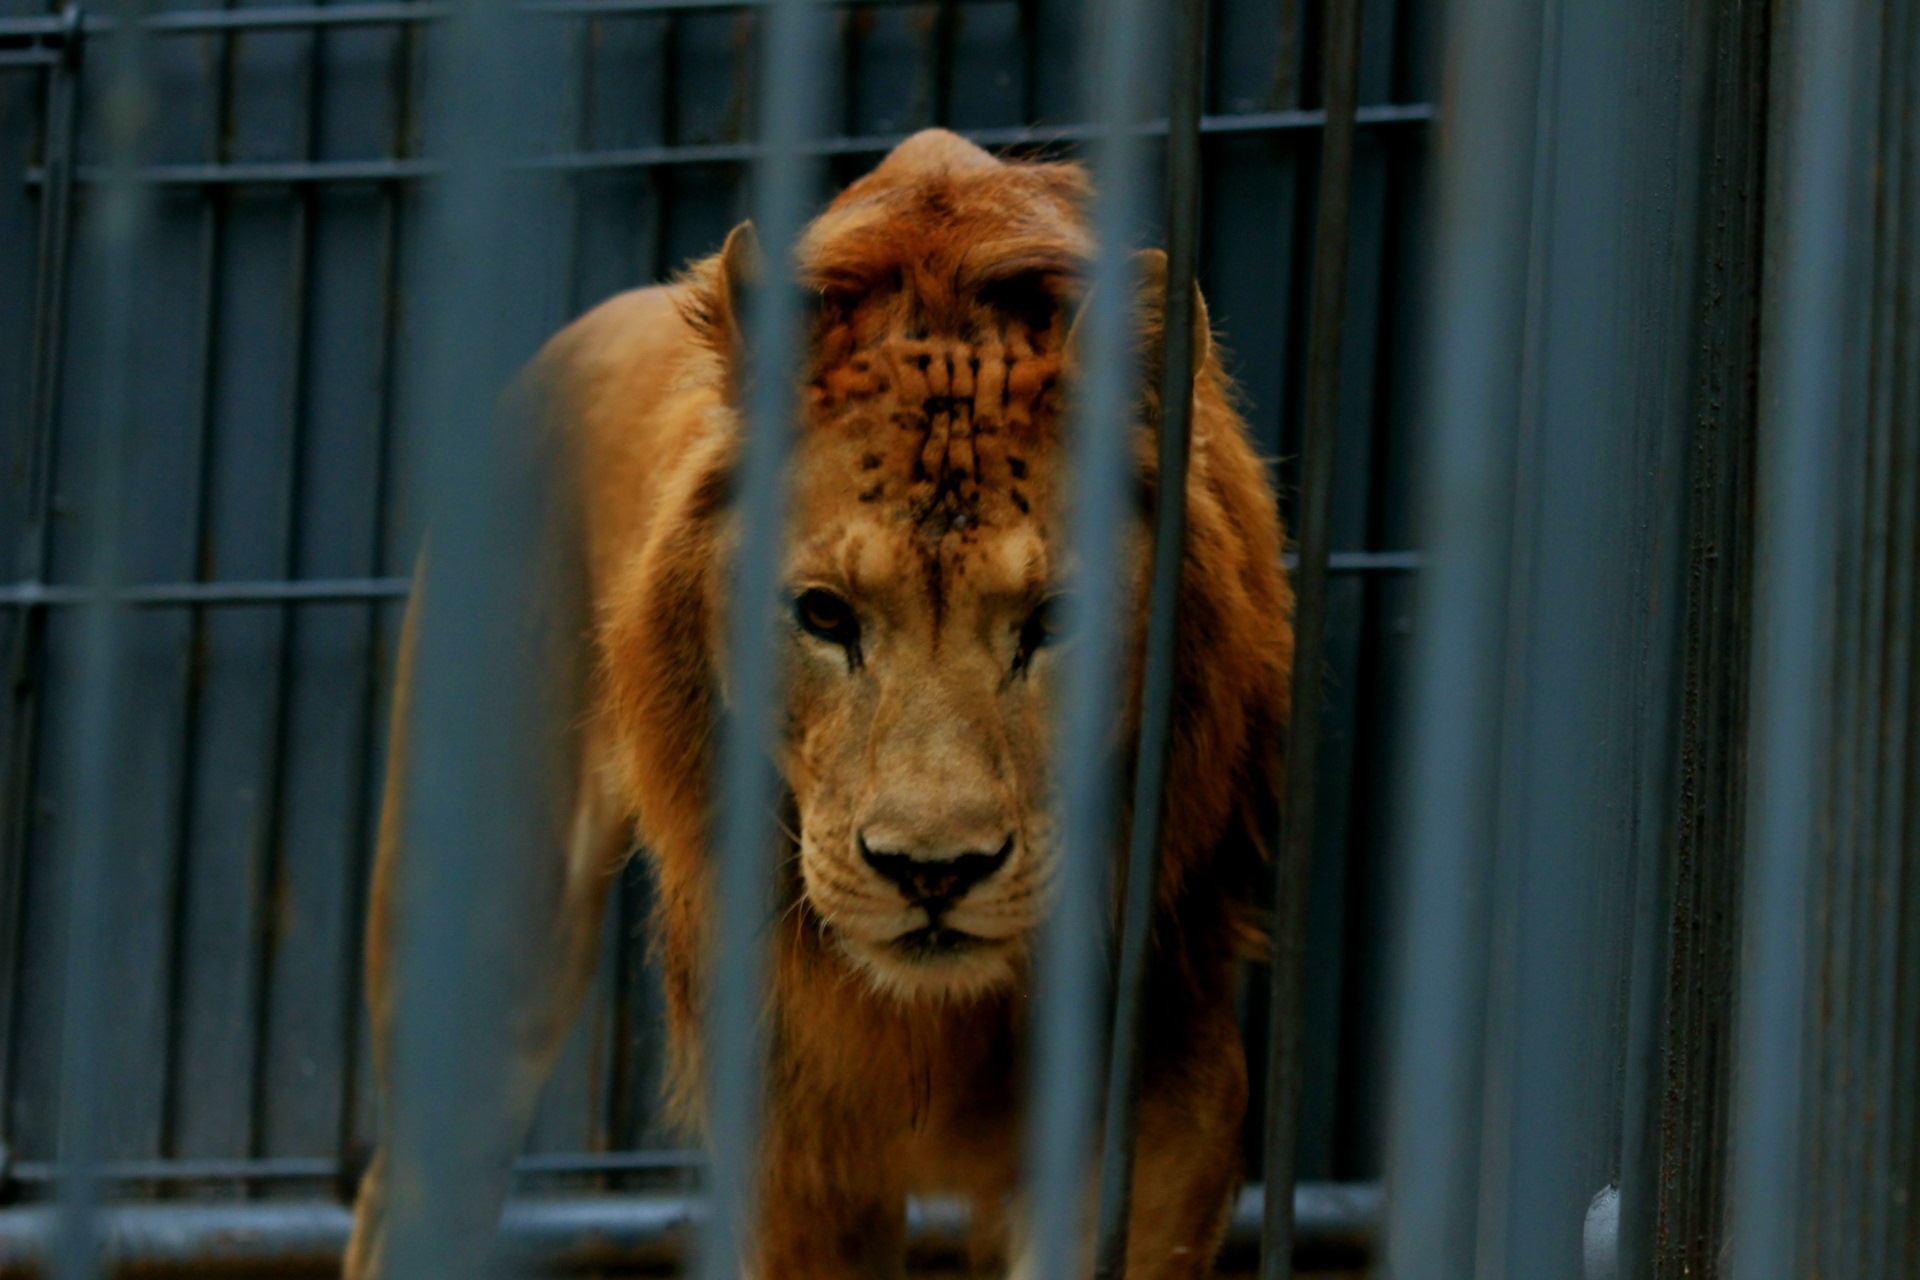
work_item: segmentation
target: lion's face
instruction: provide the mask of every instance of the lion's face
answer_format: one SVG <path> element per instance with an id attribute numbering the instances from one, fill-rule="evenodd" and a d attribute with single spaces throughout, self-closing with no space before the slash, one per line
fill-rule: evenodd
<path id="1" fill-rule="evenodd" d="M 1055 489 L 1058 355 L 1037 353 L 1017 327 L 1012 335 L 989 318 L 977 341 L 892 337 L 861 343 L 816 382 L 795 466 L 788 560 L 789 734 L 782 766 L 796 803 L 802 879 L 811 908 L 848 957 L 880 987 L 904 996 L 965 996 L 1011 980 L 1044 909 L 1051 849 L 1047 771 L 1052 689 L 1071 648 L 1058 630 L 1065 587 Z"/>

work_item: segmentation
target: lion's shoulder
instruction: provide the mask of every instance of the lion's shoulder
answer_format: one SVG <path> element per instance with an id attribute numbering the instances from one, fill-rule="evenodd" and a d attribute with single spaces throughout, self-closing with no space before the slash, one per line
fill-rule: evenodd
<path id="1" fill-rule="evenodd" d="M 574 447 L 593 574 L 603 582 L 613 563 L 633 550 L 643 537 L 673 459 L 685 456 L 690 439 L 704 428 L 704 411 L 713 394 L 698 374 L 711 358 L 686 316 L 688 285 L 670 284 L 635 289 L 613 296 L 579 317 L 548 342 L 535 365 Z"/>

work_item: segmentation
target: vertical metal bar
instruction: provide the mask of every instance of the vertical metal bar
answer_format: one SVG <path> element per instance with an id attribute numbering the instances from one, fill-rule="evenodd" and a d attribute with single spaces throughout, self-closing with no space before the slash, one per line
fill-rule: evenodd
<path id="1" fill-rule="evenodd" d="M 764 156 L 755 166 L 753 209 L 764 256 L 763 285 L 752 293 L 747 329 L 749 366 L 744 401 L 746 433 L 737 482 L 740 542 L 733 573 L 729 626 L 730 698 L 720 743 L 715 833 L 718 860 L 710 997 L 706 1018 L 708 1070 L 709 1217 L 700 1241 L 699 1274 L 706 1280 L 735 1280 L 747 1251 L 757 1178 L 765 1051 L 759 1023 L 771 911 L 779 786 L 770 748 L 777 734 L 780 689 L 775 634 L 779 610 L 781 554 L 786 515 L 785 468 L 797 411 L 796 380 L 804 355 L 793 254 L 814 194 L 818 170 L 801 145 L 818 130 L 828 26 L 823 9 L 804 0 L 773 0 L 762 16 L 760 111 Z"/>
<path id="2" fill-rule="evenodd" d="M 1033 124 L 1039 121 L 1039 0 L 1016 0 L 1021 59 L 1020 86 L 1021 118 L 1024 123 Z"/>
<path id="3" fill-rule="evenodd" d="M 1333 465 L 1337 440 L 1360 47 L 1360 0 L 1329 0 L 1325 12 L 1325 112 L 1317 206 L 1298 526 L 1291 709 L 1286 742 L 1280 837 L 1277 850 L 1270 973 L 1262 1246 L 1262 1280 L 1280 1280 L 1291 1273 L 1294 1230 L 1293 1196 L 1302 1074 L 1304 979 L 1325 639 Z"/>
<path id="4" fill-rule="evenodd" d="M 1846 425 L 1847 288 L 1858 195 L 1867 186 L 1856 80 L 1862 6 L 1844 2 L 1794 5 L 1777 85 L 1785 88 L 1787 134 L 1774 194 L 1779 212 L 1770 238 L 1774 275 L 1766 290 L 1778 300 L 1763 322 L 1763 367 L 1757 474 L 1754 630 L 1746 855 L 1730 1170 L 1730 1274 L 1740 1280 L 1802 1275 L 1802 1119 L 1807 1101 L 1804 1070 L 1812 867 L 1823 844 L 1827 696 L 1831 674 L 1838 444 Z"/>
<path id="5" fill-rule="evenodd" d="M 1298 108 L 1301 96 L 1301 64 L 1303 36 L 1303 17 L 1301 0 L 1279 0 L 1277 18 L 1278 37 L 1273 78 L 1269 94 L 1269 110 L 1292 110 Z"/>
<path id="6" fill-rule="evenodd" d="M 276 904 L 282 900 L 287 880 L 285 824 L 299 610 L 294 602 L 278 605 L 279 622 L 272 693 L 273 714 L 266 766 L 267 796 L 257 858 L 256 954 L 252 1006 L 253 1055 L 248 1112 L 249 1154 L 258 1157 L 268 1153 L 267 1117 L 272 1045 L 272 1002 L 282 920 Z M 310 183 L 293 190 L 289 303 L 290 318 L 287 464 L 284 483 L 285 505 L 280 537 L 280 573 L 283 578 L 297 578 L 301 571 L 303 466 L 308 422 L 312 283 L 319 191 Z M 319 50 L 326 31 L 309 32 L 301 63 L 305 90 L 299 124 L 301 160 L 310 162 L 315 158 L 320 104 Z"/>
<path id="7" fill-rule="evenodd" d="M 1428 374 L 1422 529 L 1428 548 L 1415 659 L 1407 817 L 1402 835 L 1387 1163 L 1386 1264 L 1398 1280 L 1465 1280 L 1475 1269 L 1491 864 L 1498 795 L 1515 451 L 1520 426 L 1530 271 L 1541 13 L 1507 0 L 1463 0 L 1451 11 L 1446 76 L 1448 127 L 1440 138 Z"/>
<path id="8" fill-rule="evenodd" d="M 557 293 L 552 180 L 519 167 L 533 148 L 551 144 L 555 90 L 550 28 L 528 28 L 506 0 L 470 0 L 435 35 L 435 102 L 427 115 L 447 169 L 428 197 L 422 356 L 408 406 L 419 418 L 421 471 L 433 541 L 412 605 L 417 626 L 410 692 L 391 1051 L 391 1124 L 384 1149 L 391 1189 L 383 1240 L 388 1274 L 410 1277 L 479 1277 L 494 1269 L 497 1218 L 536 1081 L 529 1079 L 509 993 L 536 990 L 548 979 L 559 860 L 528 856 L 564 842 L 578 761 L 571 726 L 578 695 L 584 622 L 572 488 L 561 441 L 544 429 L 532 393 L 501 396 L 549 317 L 536 301 Z"/>
<path id="9" fill-rule="evenodd" d="M 72 199 L 84 30 L 81 5 L 70 2 L 62 12 L 60 59 L 48 71 L 40 213 L 37 237 L 25 490 L 27 511 L 16 571 L 23 581 L 43 582 L 47 575 L 54 443 L 60 412 L 72 223 Z M 20 978 L 27 850 L 33 832 L 33 792 L 47 615 L 44 607 L 28 607 L 17 611 L 9 658 L 10 711 L 5 766 L 5 826 L 0 843 L 0 1144 L 4 1144 L 16 1049 L 15 1016 Z"/>
<path id="10" fill-rule="evenodd" d="M 1181 585 L 1185 548 L 1187 482 L 1196 343 L 1194 294 L 1197 269 L 1202 155 L 1199 128 L 1204 96 L 1207 0 L 1182 0 L 1171 10 L 1174 25 L 1167 161 L 1168 207 L 1163 361 L 1158 374 L 1162 390 L 1153 561 L 1140 728 L 1129 839 L 1113 1033 L 1108 1072 L 1097 1232 L 1096 1277 L 1119 1280 L 1125 1272 L 1137 1127 L 1149 952 L 1158 892 L 1167 772 L 1173 733 L 1173 703 Z"/>
<path id="11" fill-rule="evenodd" d="M 59 416 L 70 244 L 80 81 L 85 40 L 82 7 L 70 2 L 62 11 L 60 58 L 49 71 L 45 122 L 42 193 L 36 262 L 35 312 L 29 418 L 30 435 L 25 488 L 29 506 L 17 570 L 24 579 L 43 580 L 48 561 L 54 433 Z"/>
<path id="12" fill-rule="evenodd" d="M 932 42 L 933 80 L 931 98 L 931 123 L 943 127 L 952 127 L 953 78 L 956 49 L 962 15 L 959 0 L 936 0 Z"/>
<path id="13" fill-rule="evenodd" d="M 98 1271 L 94 1217 L 99 1193 L 92 1171 L 104 1152 L 106 1099 L 105 1068 L 108 992 L 104 989 L 105 957 L 111 942 L 108 911 L 115 787 L 114 748 L 123 610 L 112 603 L 107 590 L 119 580 L 121 477 L 124 444 L 131 434 L 134 283 L 148 200 L 134 173 L 149 113 L 142 0 L 122 0 L 117 6 L 118 28 L 107 39 L 106 77 L 97 106 L 108 172 L 92 216 L 93 250 L 101 272 L 98 378 L 87 517 L 89 576 L 100 592 L 82 611 L 79 622 L 78 685 L 62 791 L 70 797 L 64 834 L 66 933 L 58 1132 L 62 1165 L 54 1273 L 62 1280 L 90 1280 Z"/>
<path id="14" fill-rule="evenodd" d="M 399 182 L 388 182 L 381 187 L 379 311 L 376 374 L 375 471 L 368 576 L 380 576 L 386 570 L 398 379 L 397 345 L 401 328 L 401 244 L 405 190 Z M 376 747 L 384 728 L 378 716 L 386 662 L 382 642 L 386 618 L 383 604 L 371 601 L 366 605 L 365 666 L 359 695 L 361 719 L 357 758 L 361 764 L 354 829 L 362 837 L 350 873 L 349 920 L 366 919 L 383 775 L 375 766 Z M 344 930 L 349 999 L 343 1002 L 342 1057 L 346 1072 L 337 1148 L 343 1198 L 351 1197 L 360 1172 L 361 1126 L 371 1119 L 359 1110 L 358 1102 L 372 1091 L 362 1089 L 362 1032 L 365 947 L 359 929 Z M 413 67 L 420 26 L 406 23 L 396 31 L 391 88 L 395 110 L 388 148 L 390 157 L 402 158 L 410 145 L 413 127 Z"/>
<path id="15" fill-rule="evenodd" d="M 188 1032 L 184 1025 L 189 939 L 191 868 L 205 670 L 201 657 L 207 650 L 208 615 L 203 608 L 190 608 L 181 693 L 182 709 L 177 745 L 179 809 L 172 833 L 166 1055 L 159 1150 L 166 1155 L 179 1154 L 180 1124 L 191 1084 L 184 1066 Z M 195 460 L 190 549 L 193 558 L 193 580 L 205 581 L 213 565 L 209 536 L 218 412 L 217 389 L 221 356 L 222 272 L 230 188 L 212 187 L 202 190 L 199 328 L 200 351 L 193 451 Z M 218 51 L 208 147 L 216 164 L 230 159 L 234 119 L 235 36 L 225 30 L 214 37 Z"/>
<path id="16" fill-rule="evenodd" d="M 1076 573 L 1069 622 L 1081 651 L 1065 670 L 1055 754 L 1059 819 L 1049 919 L 1041 939 L 1033 1018 L 1034 1064 L 1027 1135 L 1032 1264 L 1028 1273 L 1053 1280 L 1081 1274 L 1090 1158 L 1100 1094 L 1107 874 L 1118 832 L 1115 775 L 1108 746 L 1115 727 L 1114 688 L 1124 652 L 1126 590 L 1122 533 L 1129 493 L 1129 427 L 1136 403 L 1134 314 L 1136 270 L 1133 253 L 1146 203 L 1146 172 L 1136 126 L 1144 117 L 1150 10 L 1144 0 L 1114 0 L 1088 8 L 1088 47 L 1096 51 L 1089 78 L 1095 137 L 1093 229 L 1098 250 L 1090 292 L 1074 332 L 1076 371 L 1068 435 L 1075 485 L 1067 524 Z"/>

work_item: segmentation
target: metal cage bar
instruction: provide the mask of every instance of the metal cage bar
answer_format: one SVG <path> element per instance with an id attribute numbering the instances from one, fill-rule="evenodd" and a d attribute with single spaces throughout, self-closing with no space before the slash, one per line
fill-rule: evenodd
<path id="1" fill-rule="evenodd" d="M 134 336 L 133 285 L 148 211 L 144 191 L 131 177 L 145 134 L 148 89 L 142 36 L 132 28 L 107 44 L 107 80 L 100 107 L 111 176 L 94 217 L 91 241 L 102 267 L 98 337 L 107 359 L 95 408 L 93 470 L 88 479 L 89 573 L 104 595 L 88 608 L 81 624 L 80 687 L 64 764 L 79 800 L 66 840 L 65 949 L 58 1105 L 63 1166 L 59 1183 L 57 1252 L 52 1270 L 62 1280 L 91 1280 L 99 1268 L 95 1225 L 100 1190 L 93 1171 L 104 1150 L 107 1046 L 105 956 L 112 943 L 106 904 L 115 827 L 115 726 L 123 650 L 122 615 L 104 593 L 121 577 L 122 464 L 135 402 L 129 367 Z M 140 0 L 125 0 L 124 16 L 137 16 Z"/>
<path id="2" fill-rule="evenodd" d="M 736 477 L 741 542 L 731 573 L 729 699 L 719 747 L 714 932 L 705 1054 L 708 1072 L 709 1217 L 700 1237 L 699 1274 L 707 1280 L 730 1280 L 746 1255 L 759 1169 L 766 1050 L 761 1013 L 772 911 L 778 784 L 769 746 L 776 739 L 781 676 L 775 640 L 783 585 L 780 543 L 786 527 L 786 470 L 797 408 L 794 387 L 804 356 L 800 291 L 794 276 L 797 245 L 812 202 L 815 169 L 801 144 L 817 130 L 822 96 L 815 74 L 825 31 L 804 0 L 780 0 L 767 10 L 762 29 L 761 127 L 764 150 L 755 171 L 754 210 L 764 261 L 747 313 L 743 449 Z"/>
<path id="3" fill-rule="evenodd" d="M 1793 108 L 1777 181 L 1770 307 L 1762 322 L 1763 366 L 1757 457 L 1750 769 L 1730 1146 L 1728 1239 L 1733 1277 L 1764 1280 L 1806 1274 L 1812 1262 L 1803 1253 L 1806 1062 L 1812 883 L 1819 849 L 1828 839 L 1822 807 L 1830 777 L 1824 762 L 1832 662 L 1838 458 L 1847 387 L 1849 240 L 1858 227 L 1859 58 L 1867 5 L 1838 3 L 1794 5 L 1778 80 Z"/>
<path id="4" fill-rule="evenodd" d="M 1426 555 L 1411 734 L 1394 1017 L 1387 1165 L 1386 1263 L 1401 1280 L 1462 1280 L 1475 1273 L 1476 1180 L 1461 1173 L 1478 1167 L 1492 866 L 1500 741 L 1515 441 L 1521 420 L 1520 373 L 1526 333 L 1540 36 L 1538 14 L 1492 0 L 1465 0 L 1451 12 L 1448 124 L 1438 155 L 1432 317 L 1426 413 L 1424 531 Z"/>
<path id="5" fill-rule="evenodd" d="M 1109 868 L 1118 833 L 1118 780 L 1108 748 L 1117 722 L 1112 692 L 1123 669 L 1126 589 L 1122 532 L 1129 502 L 1130 425 L 1137 396 L 1133 333 L 1137 270 L 1133 252 L 1143 221 L 1148 186 L 1139 130 L 1152 39 L 1145 0 L 1115 0 L 1089 33 L 1091 113 L 1102 128 L 1091 166 L 1096 192 L 1091 217 L 1096 252 L 1086 301 L 1075 327 L 1077 378 L 1069 408 L 1068 452 L 1076 479 L 1067 517 L 1076 575 L 1068 622 L 1083 647 L 1064 675 L 1054 756 L 1058 818 L 1049 917 L 1043 929 L 1033 1003 L 1033 1065 L 1026 1137 L 1032 1273 L 1048 1277 L 1078 1275 L 1084 1264 L 1086 1189 L 1098 1120 L 1106 999 L 1106 909 Z"/>
<path id="6" fill-rule="evenodd" d="M 1172 744 L 1180 594 L 1186 553 L 1186 505 L 1195 372 L 1197 306 L 1195 302 L 1200 206 L 1200 116 L 1204 104 L 1206 0 L 1183 0 L 1172 9 L 1170 130 L 1167 163 L 1167 252 L 1163 352 L 1157 375 L 1161 387 L 1154 534 L 1140 726 L 1128 838 L 1101 1152 L 1095 1276 L 1115 1280 L 1125 1275 L 1138 1126 L 1150 939 L 1158 898 L 1168 768 Z"/>
<path id="7" fill-rule="evenodd" d="M 150 165 L 137 170 L 139 180 L 164 185 L 352 183 L 433 178 L 443 172 L 439 162 L 429 159 L 371 159 L 308 162 L 284 161 Z M 555 156 L 529 162 L 535 167 L 587 172 L 718 164 L 750 164 L 763 158 L 763 144 L 750 141 L 655 146 Z M 1202 116 L 1200 127 L 1203 135 L 1279 134 L 1320 129 L 1325 125 L 1325 113 L 1317 109 Z M 1096 142 L 1102 131 L 1096 123 L 955 131 L 984 147 L 1013 149 Z M 818 137 L 798 145 L 805 153 L 824 157 L 881 155 L 899 144 L 906 134 L 847 137 Z M 1359 107 L 1354 123 L 1373 128 L 1419 125 L 1433 120 L 1433 107 L 1419 103 Z M 1131 131 L 1142 137 L 1159 137 L 1169 129 L 1164 120 L 1147 120 Z M 96 167 L 80 166 L 76 180 L 85 183 L 99 181 L 103 173 Z M 28 183 L 44 181 L 41 171 L 29 169 Z"/>
<path id="8" fill-rule="evenodd" d="M 580 762 L 574 719 L 580 688 L 585 606 L 575 510 L 563 445 L 542 429 L 534 391 L 510 382 L 536 341 L 528 302 L 549 296 L 555 284 L 540 271 L 554 234 L 552 193 L 513 167 L 553 111 L 551 47 L 525 38 L 502 0 L 475 0 L 448 23 L 433 113 L 448 174 L 427 208 L 424 272 L 425 344 L 411 406 L 424 433 L 419 456 L 432 532 L 400 656 L 410 682 L 392 751 L 406 780 L 389 901 L 394 993 L 386 1084 L 382 1175 L 398 1190 L 365 1245 L 396 1276 L 473 1276 L 495 1265 L 494 1233 L 532 1093 L 512 1057 L 518 1033 L 505 992 L 538 990 L 548 971 L 550 923 L 564 889 L 546 861 L 524 853 L 565 840 Z"/>
<path id="9" fill-rule="evenodd" d="M 52 507 L 52 462 L 64 366 L 72 242 L 72 202 L 81 88 L 80 9 L 76 3 L 62 12 L 65 41 L 48 75 L 43 165 L 48 178 L 42 189 L 34 288 L 28 439 L 24 454 L 25 528 L 15 570 L 34 583 L 48 577 L 50 546 L 47 527 Z M 31 811 L 42 716 L 41 672 L 45 662 L 47 616 L 44 610 L 27 608 L 15 621 L 9 656 L 9 699 L 0 855 L 0 1100 L 10 1096 L 15 1073 L 17 981 L 22 961 L 26 848 L 32 829 Z"/>
<path id="10" fill-rule="evenodd" d="M 1361 0 L 1331 0 L 1324 13 L 1326 127 L 1322 139 L 1314 246 L 1299 510 L 1291 706 L 1285 743 L 1280 832 L 1276 845 L 1271 946 L 1264 1174 L 1269 1185 L 1290 1190 L 1294 1184 L 1303 1065 L 1305 968 L 1323 672 L 1328 611 L 1327 586 L 1332 494 L 1345 319 L 1360 49 Z M 1266 1199 L 1262 1257 L 1262 1280 L 1282 1280 L 1292 1269 L 1294 1227 L 1291 1194 Z"/>

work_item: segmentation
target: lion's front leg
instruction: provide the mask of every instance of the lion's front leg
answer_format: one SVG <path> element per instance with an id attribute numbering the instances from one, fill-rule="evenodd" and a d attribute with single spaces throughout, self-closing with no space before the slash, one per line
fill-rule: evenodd
<path id="1" fill-rule="evenodd" d="M 756 1246 L 748 1274 L 759 1280 L 897 1280 L 904 1276 L 906 1251 L 905 1189 L 889 1136 L 873 1131 L 866 1119 L 828 1107 L 812 1108 L 797 1099 L 779 1100 L 767 1134 Z"/>
<path id="2" fill-rule="evenodd" d="M 1230 1008 L 1223 1007 L 1203 1018 L 1177 1061 L 1149 1065 L 1139 1116 L 1127 1267 L 1128 1280 L 1196 1280 L 1209 1274 L 1226 1228 L 1240 1173 L 1240 1137 L 1247 1092 L 1244 1054 Z"/>

